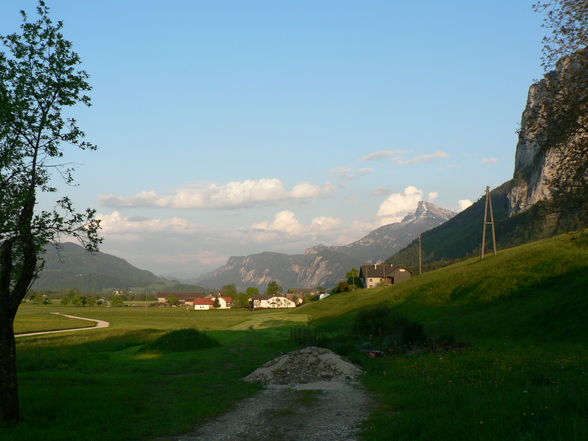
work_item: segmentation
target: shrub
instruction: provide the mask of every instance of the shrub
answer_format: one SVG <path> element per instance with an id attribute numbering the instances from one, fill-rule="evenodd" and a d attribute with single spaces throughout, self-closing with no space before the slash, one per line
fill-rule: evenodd
<path id="1" fill-rule="evenodd" d="M 167 333 L 161 336 L 147 346 L 148 349 L 166 352 L 177 352 L 204 349 L 221 346 L 218 341 L 204 333 L 194 329 L 182 329 Z"/>
<path id="2" fill-rule="evenodd" d="M 360 311 L 355 318 L 353 326 L 353 330 L 357 334 L 370 337 L 372 345 L 377 345 L 386 350 L 409 350 L 416 346 L 422 345 L 428 342 L 422 325 L 416 322 L 414 322 L 399 314 L 389 307 L 385 306 Z"/>

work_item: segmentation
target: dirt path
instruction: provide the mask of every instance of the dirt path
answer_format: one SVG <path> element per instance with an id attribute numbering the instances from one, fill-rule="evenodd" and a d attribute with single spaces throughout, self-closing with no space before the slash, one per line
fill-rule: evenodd
<path id="1" fill-rule="evenodd" d="M 278 385 L 269 385 L 256 396 L 239 402 L 233 410 L 203 425 L 196 431 L 171 438 L 175 441 L 356 441 L 359 430 L 359 424 L 368 417 L 372 402 L 358 382 L 354 381 L 325 381 L 319 382 L 286 386 Z"/>
<path id="2" fill-rule="evenodd" d="M 97 323 L 92 327 L 77 328 L 69 329 L 36 332 L 19 334 L 15 335 L 15 337 L 21 337 L 42 335 L 58 333 L 71 332 L 83 331 L 109 327 L 110 323 L 106 321 L 99 320 L 70 315 L 60 313 L 56 312 L 51 313 L 69 318 L 90 321 Z"/>

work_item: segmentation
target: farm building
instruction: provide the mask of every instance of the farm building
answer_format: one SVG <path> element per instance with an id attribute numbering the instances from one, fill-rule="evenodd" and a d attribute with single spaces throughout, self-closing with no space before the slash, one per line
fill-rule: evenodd
<path id="1" fill-rule="evenodd" d="M 195 310 L 205 310 L 214 309 L 214 300 L 211 298 L 207 297 L 205 298 L 197 298 L 193 300 L 193 305 Z"/>
<path id="2" fill-rule="evenodd" d="M 412 274 L 410 270 L 403 265 L 391 264 L 369 264 L 360 266 L 360 277 L 365 288 L 372 288 L 378 286 L 391 285 L 399 283 L 410 278 Z"/>
<path id="3" fill-rule="evenodd" d="M 264 308 L 292 308 L 296 307 L 296 303 L 293 301 L 282 295 L 256 295 L 250 299 L 253 309 Z"/>

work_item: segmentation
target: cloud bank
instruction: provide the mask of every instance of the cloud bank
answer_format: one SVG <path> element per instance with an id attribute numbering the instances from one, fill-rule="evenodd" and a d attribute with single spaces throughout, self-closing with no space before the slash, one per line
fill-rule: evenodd
<path id="1" fill-rule="evenodd" d="M 132 208 L 137 207 L 152 207 L 186 209 L 216 209 L 235 208 L 268 205 L 284 202 L 308 201 L 333 191 L 333 187 L 329 182 L 322 187 L 306 182 L 295 185 L 292 189 L 287 189 L 281 180 L 276 178 L 267 178 L 267 179 L 235 181 L 222 185 L 206 182 L 182 188 L 167 196 L 160 195 L 153 191 L 148 191 L 129 196 L 109 195 L 102 195 L 98 198 L 103 206 Z"/>

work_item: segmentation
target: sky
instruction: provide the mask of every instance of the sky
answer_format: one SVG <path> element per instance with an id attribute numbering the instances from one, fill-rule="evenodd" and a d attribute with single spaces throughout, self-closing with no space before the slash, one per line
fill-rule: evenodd
<path id="1" fill-rule="evenodd" d="M 77 164 L 75 188 L 57 182 L 60 190 L 70 195 L 78 208 L 94 207 L 102 220 L 103 251 L 122 257 L 134 265 L 161 275 L 192 278 L 224 264 L 229 256 L 269 251 L 299 253 L 316 244 L 339 245 L 355 241 L 379 226 L 400 220 L 423 199 L 458 212 L 482 196 L 486 186 L 495 187 L 512 178 L 518 129 L 530 84 L 541 76 L 542 16 L 532 11 L 532 1 L 495 0 L 491 2 L 421 0 L 417 2 L 386 0 L 209 0 L 102 0 L 98 1 L 48 0 L 52 18 L 65 22 L 63 32 L 81 58 L 83 67 L 90 75 L 92 107 L 77 106 L 69 110 L 91 141 L 100 147 L 96 152 L 80 152 L 64 146 L 66 160 Z M 1 0 L 0 5 L 0 35 L 19 31 L 21 8 L 34 15 L 34 0 Z"/>

